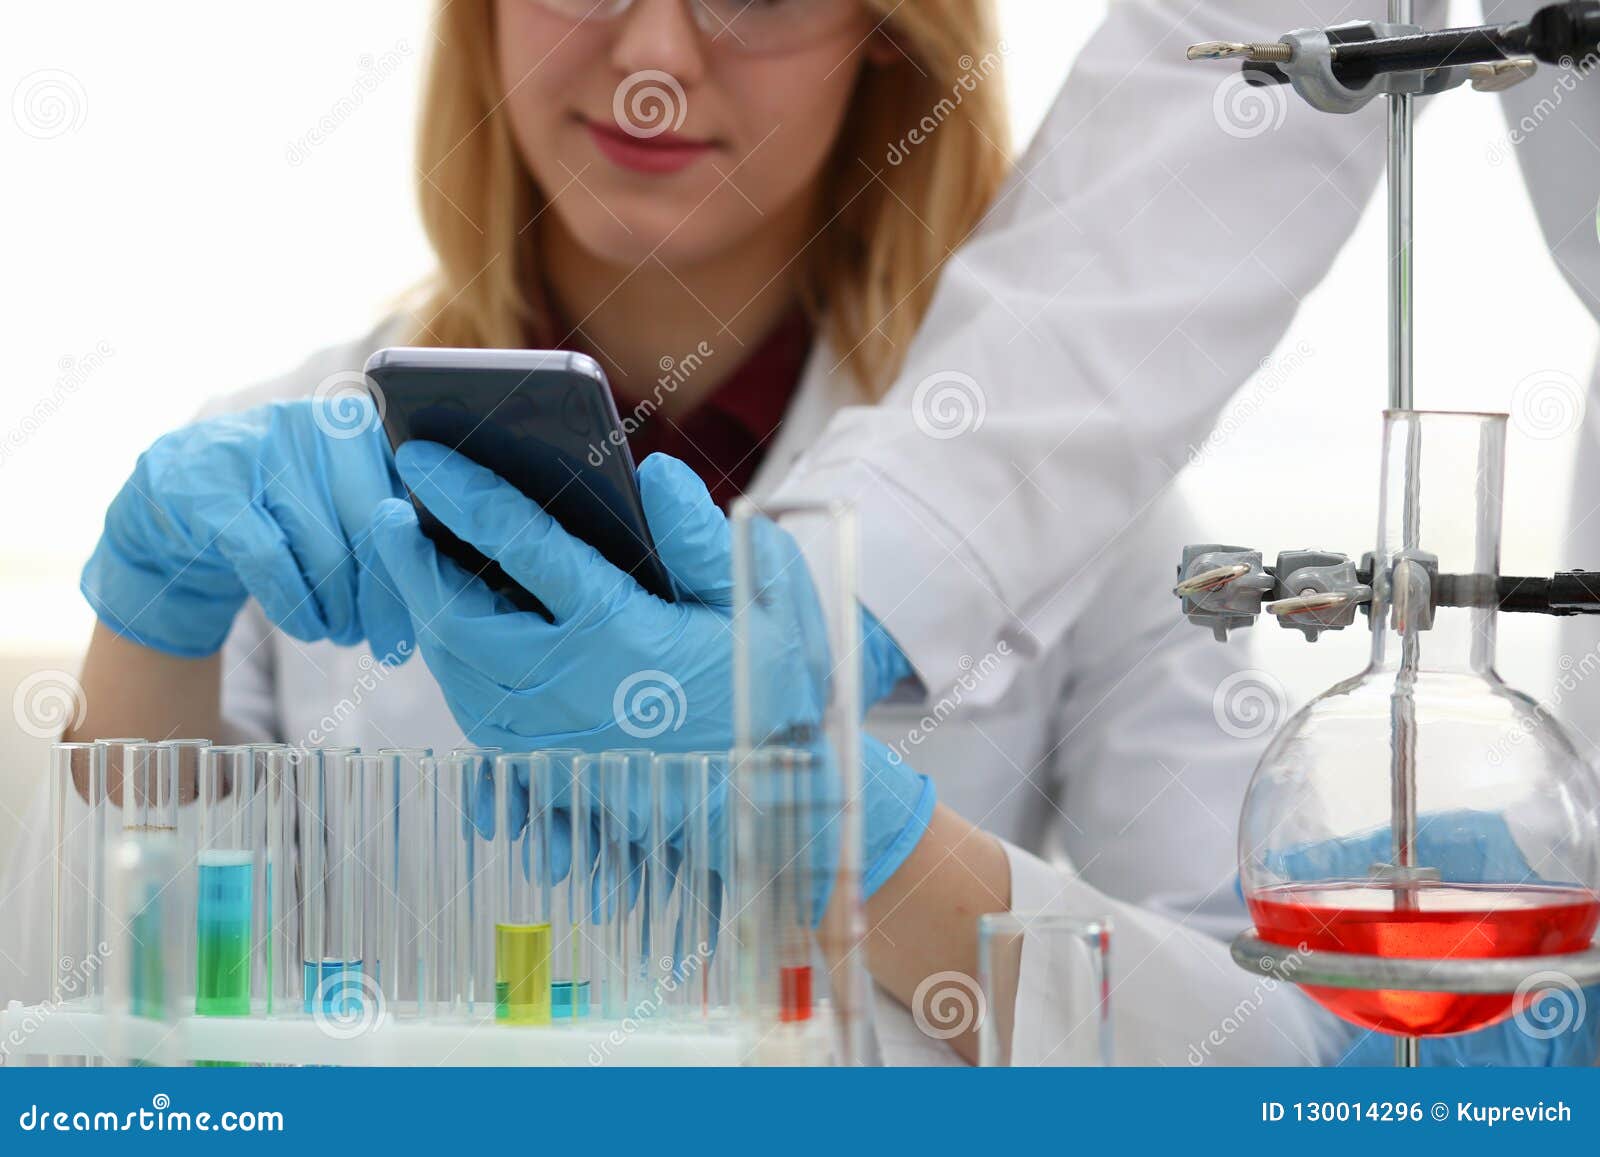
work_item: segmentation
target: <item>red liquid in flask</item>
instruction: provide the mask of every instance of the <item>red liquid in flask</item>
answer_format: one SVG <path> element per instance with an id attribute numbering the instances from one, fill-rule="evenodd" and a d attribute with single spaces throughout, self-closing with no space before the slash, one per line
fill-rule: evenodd
<path id="1" fill-rule="evenodd" d="M 781 967 L 779 971 L 780 989 L 780 1022 L 797 1022 L 809 1020 L 812 1014 L 812 968 L 808 965 Z"/>
<path id="2" fill-rule="evenodd" d="M 1248 898 L 1258 934 L 1268 942 L 1291 947 L 1398 958 L 1475 958 L 1532 956 L 1586 950 L 1600 919 L 1600 895 L 1580 887 L 1539 885 L 1482 885 L 1424 882 L 1401 887 L 1389 882 L 1350 881 L 1327 884 L 1289 884 L 1263 889 Z M 1466 1032 L 1485 1027 L 1513 1013 L 1514 994 L 1462 994 L 1334 988 L 1306 985 L 1304 991 L 1337 1016 L 1362 1026 L 1394 1034 L 1425 1036 Z"/>

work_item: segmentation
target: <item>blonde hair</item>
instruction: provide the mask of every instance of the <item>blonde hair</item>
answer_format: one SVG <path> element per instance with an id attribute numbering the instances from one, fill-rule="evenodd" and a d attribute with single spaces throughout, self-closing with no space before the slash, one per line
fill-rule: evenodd
<path id="1" fill-rule="evenodd" d="M 942 263 L 983 219 L 1011 167 L 1009 127 L 994 0 L 862 0 L 898 51 L 891 62 L 865 66 L 826 172 L 820 213 L 827 228 L 807 250 L 803 278 L 806 305 L 844 364 L 874 397 L 889 387 L 931 300 Z M 443 0 L 425 89 L 418 152 L 421 217 L 439 264 L 418 307 L 417 345 L 509 348 L 557 340 L 543 295 L 533 220 L 542 200 L 514 142 L 496 64 L 491 0 Z"/>

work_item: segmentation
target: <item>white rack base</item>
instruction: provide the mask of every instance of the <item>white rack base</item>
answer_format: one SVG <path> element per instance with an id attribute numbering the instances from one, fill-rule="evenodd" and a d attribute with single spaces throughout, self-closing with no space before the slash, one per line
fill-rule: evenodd
<path id="1" fill-rule="evenodd" d="M 455 1018 L 413 1019 L 388 1016 L 349 1035 L 305 1015 L 229 1018 L 190 1016 L 171 1024 L 107 1015 L 74 1000 L 63 1005 L 24 1005 L 13 1000 L 0 1014 L 0 1048 L 9 1063 L 27 1063 L 28 1058 L 144 1059 L 157 1064 L 180 1065 L 203 1061 L 274 1065 L 397 1066 L 737 1066 L 742 1060 L 738 1022 L 644 1024 L 598 1020 L 580 1025 L 514 1026 Z M 818 1038 L 816 1032 L 797 1032 L 796 1064 Z"/>

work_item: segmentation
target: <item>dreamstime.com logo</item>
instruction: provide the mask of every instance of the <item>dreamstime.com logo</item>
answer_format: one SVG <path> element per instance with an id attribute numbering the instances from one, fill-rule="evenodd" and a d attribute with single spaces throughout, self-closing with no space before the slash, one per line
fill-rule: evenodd
<path id="1" fill-rule="evenodd" d="M 1518 985 L 1514 999 L 1514 1022 L 1523 1033 L 1536 1040 L 1549 1040 L 1573 1030 L 1583 1023 L 1586 1015 L 1586 999 L 1582 988 L 1572 976 L 1558 970 L 1545 970 L 1530 975 Z"/>
<path id="2" fill-rule="evenodd" d="M 942 971 L 924 978 L 914 990 L 911 1006 L 914 1023 L 923 1034 L 935 1040 L 946 1041 L 980 1028 L 987 1013 L 985 997 L 979 985 L 971 976 L 959 971 Z"/>
<path id="3" fill-rule="evenodd" d="M 57 1110 L 32 1104 L 18 1116 L 18 1126 L 24 1132 L 92 1133 L 260 1132 L 282 1133 L 286 1130 L 282 1111 L 226 1110 L 217 1115 L 208 1111 L 192 1112 L 172 1109 L 170 1095 L 156 1092 L 148 1106 L 122 1112 L 103 1110 Z"/>
<path id="4" fill-rule="evenodd" d="M 676 962 L 670 954 L 657 958 L 658 977 L 649 995 L 636 1002 L 601 1042 L 591 1045 L 587 1059 L 591 1067 L 600 1067 L 637 1032 L 648 1024 L 690 980 L 704 969 L 711 956 L 711 946 L 703 940 Z"/>
<path id="5" fill-rule="evenodd" d="M 313 1003 L 312 1021 L 324 1035 L 335 1040 L 351 1040 L 376 1030 L 384 1021 L 385 999 L 377 980 L 365 972 L 351 968 L 329 972 L 320 980 Z"/>
<path id="6" fill-rule="evenodd" d="M 303 747 L 321 747 L 341 726 L 357 714 L 368 696 L 374 694 L 392 672 L 400 666 L 413 651 L 408 641 L 400 640 L 393 651 L 387 653 L 380 659 L 368 654 L 361 655 L 357 662 L 359 673 L 354 680 L 350 694 L 344 697 L 305 734 Z"/>
<path id="7" fill-rule="evenodd" d="M 942 440 L 953 439 L 978 430 L 983 426 L 987 411 L 986 395 L 974 378 L 958 371 L 940 371 L 923 379 L 916 388 L 912 401 L 913 420 L 919 430 L 930 437 Z"/>
<path id="8" fill-rule="evenodd" d="M 1252 1016 L 1262 1008 L 1269 996 L 1285 983 L 1292 982 L 1294 974 L 1303 965 L 1305 955 L 1310 951 L 1308 943 L 1302 940 L 1278 966 L 1276 974 L 1262 975 L 1248 995 L 1242 998 L 1202 1040 L 1190 1044 L 1187 1055 L 1188 1063 L 1192 1066 L 1202 1065 L 1212 1058 L 1213 1051 L 1220 1049 L 1245 1026 Z M 1270 960 L 1262 958 L 1263 970 L 1269 966 Z"/>
<path id="9" fill-rule="evenodd" d="M 1283 683 L 1274 675 L 1264 670 L 1248 669 L 1232 673 L 1218 684 L 1213 697 L 1213 715 L 1217 724 L 1225 734 L 1238 739 L 1255 739 L 1274 731 L 1287 713 L 1288 695 Z"/>
<path id="10" fill-rule="evenodd" d="M 1513 389 L 1511 408 L 1511 426 L 1520 433 L 1535 440 L 1553 440 L 1574 432 L 1581 426 L 1585 412 L 1586 390 L 1573 375 L 1562 370 L 1544 369 L 1524 377 Z"/>
<path id="11" fill-rule="evenodd" d="M 81 390 L 115 352 L 110 343 L 102 340 L 81 356 L 66 354 L 58 359 L 57 367 L 60 372 L 49 393 L 36 399 L 31 408 L 9 429 L 0 434 L 0 466 L 16 453 L 47 423 L 63 410 L 68 402 Z"/>
<path id="12" fill-rule="evenodd" d="M 32 738 L 53 740 L 69 728 L 81 727 L 88 709 L 86 695 L 79 681 L 71 674 L 62 670 L 48 669 L 31 673 L 19 682 L 13 696 L 13 717 L 19 728 Z"/>
<path id="13" fill-rule="evenodd" d="M 670 73 L 652 69 L 632 73 L 620 83 L 614 94 L 613 113 L 617 126 L 628 134 L 640 139 L 650 139 L 682 128 L 687 116 L 687 98 L 681 85 Z"/>
<path id="14" fill-rule="evenodd" d="M 1237 139 L 1251 139 L 1276 131 L 1285 124 L 1288 114 L 1289 97 L 1283 85 L 1251 85 L 1242 72 L 1236 72 L 1227 76 L 1214 92 L 1213 111 L 1215 122 L 1228 135 Z"/>
<path id="15" fill-rule="evenodd" d="M 0 1062 L 22 1048 L 28 1038 L 40 1029 L 66 1003 L 90 991 L 92 978 L 101 971 L 110 956 L 110 946 L 102 941 L 89 953 L 80 959 L 65 955 L 58 960 L 54 982 L 55 996 L 48 1002 L 25 1009 L 19 1020 L 15 1021 L 4 1039 L 0 1039 Z"/>
<path id="16" fill-rule="evenodd" d="M 667 732 L 680 730 L 685 721 L 688 707 L 686 694 L 681 684 L 670 673 L 657 669 L 647 669 L 628 676 L 619 683 L 613 697 L 613 716 L 621 730 L 637 739 L 646 740 L 655 738 Z"/>
<path id="17" fill-rule="evenodd" d="M 14 122 L 23 133 L 38 140 L 55 139 L 77 131 L 87 118 L 87 96 L 82 84 L 70 73 L 56 69 L 42 69 L 23 77 L 12 91 L 12 113 Z"/>
<path id="18" fill-rule="evenodd" d="M 312 393 L 313 419 L 318 429 L 330 437 L 343 440 L 359 437 L 381 426 L 386 412 L 386 402 L 382 391 L 370 377 L 358 370 L 343 370 L 330 375 L 319 382 Z"/>

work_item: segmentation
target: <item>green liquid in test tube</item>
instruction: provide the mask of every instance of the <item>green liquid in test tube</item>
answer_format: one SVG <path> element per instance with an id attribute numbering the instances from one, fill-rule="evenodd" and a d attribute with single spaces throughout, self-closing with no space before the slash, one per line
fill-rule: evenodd
<path id="1" fill-rule="evenodd" d="M 213 851 L 200 853 L 198 872 L 196 1013 L 208 1016 L 248 1016 L 251 1010 L 252 855 L 247 851 Z"/>

